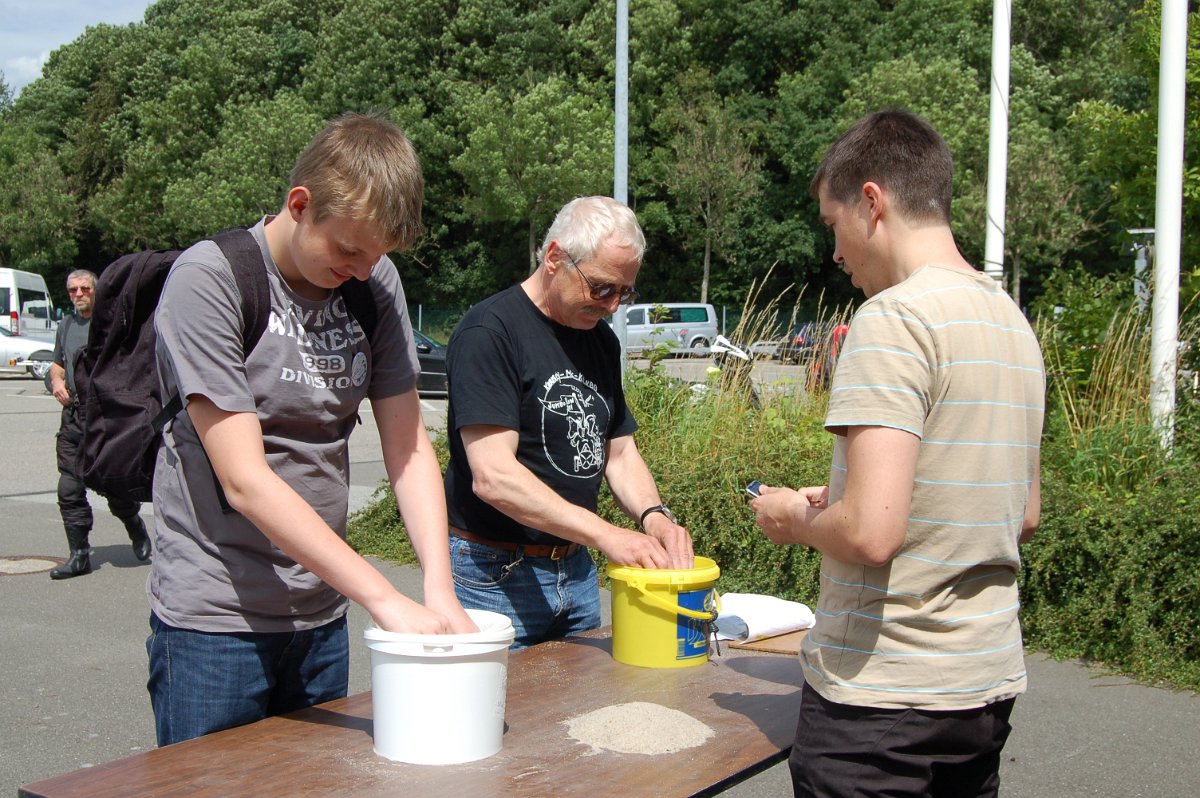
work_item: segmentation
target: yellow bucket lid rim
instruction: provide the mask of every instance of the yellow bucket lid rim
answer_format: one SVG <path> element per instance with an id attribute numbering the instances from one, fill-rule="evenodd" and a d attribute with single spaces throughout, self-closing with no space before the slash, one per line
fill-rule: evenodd
<path id="1" fill-rule="evenodd" d="M 713 559 L 701 556 L 695 556 L 693 569 L 647 569 L 606 563 L 606 574 L 611 578 L 623 581 L 635 581 L 642 584 L 677 584 L 698 583 L 715 581 L 720 576 L 720 569 Z"/>

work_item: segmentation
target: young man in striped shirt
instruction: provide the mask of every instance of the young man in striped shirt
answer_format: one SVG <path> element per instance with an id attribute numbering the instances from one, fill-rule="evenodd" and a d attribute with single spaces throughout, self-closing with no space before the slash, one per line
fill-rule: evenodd
<path id="1" fill-rule="evenodd" d="M 835 238 L 834 260 L 868 298 L 852 320 L 832 384 L 826 428 L 836 436 L 829 486 L 765 489 L 752 505 L 764 533 L 776 544 L 803 544 L 823 552 L 817 621 L 800 651 L 807 685 L 790 763 L 796 796 L 903 795 L 986 796 L 998 793 L 999 755 L 1008 735 L 1010 710 L 1026 683 L 1017 596 L 1018 544 L 1034 534 L 1040 515 L 1039 450 L 1046 384 L 1041 353 L 1030 325 L 1000 285 L 965 262 L 949 228 L 953 161 L 944 140 L 926 121 L 906 111 L 884 111 L 863 117 L 826 152 L 810 187 Z"/>

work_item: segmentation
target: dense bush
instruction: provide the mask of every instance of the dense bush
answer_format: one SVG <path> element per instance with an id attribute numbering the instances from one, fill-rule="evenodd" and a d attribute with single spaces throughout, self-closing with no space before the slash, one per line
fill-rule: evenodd
<path id="1" fill-rule="evenodd" d="M 1023 549 L 1024 565 L 1022 576 L 1023 625 L 1027 643 L 1061 657 L 1086 657 L 1149 681 L 1162 681 L 1200 691 L 1200 475 L 1190 462 L 1184 467 L 1174 467 L 1132 491 L 1103 491 L 1079 479 L 1073 471 L 1052 466 L 1043 473 L 1043 521 L 1038 533 Z"/>
<path id="2" fill-rule="evenodd" d="M 712 558 L 722 568 L 718 588 L 723 591 L 768 593 L 809 602 L 816 601 L 819 558 L 812 552 L 798 547 L 777 547 L 769 542 L 755 524 L 743 488 L 754 478 L 773 485 L 825 484 L 828 476 L 830 437 L 822 431 L 823 397 L 811 401 L 800 393 L 775 396 L 760 409 L 753 409 L 743 395 L 718 389 L 719 376 L 704 393 L 676 384 L 657 371 L 634 375 L 626 396 L 641 427 L 635 437 L 665 502 L 670 505 L 693 536 L 695 553 Z M 601 515 L 614 524 L 632 526 L 606 493 L 602 498 Z"/>
<path id="3" fill-rule="evenodd" d="M 1076 292 L 1075 310 L 1040 328 L 1051 372 L 1043 450 L 1042 527 L 1022 552 L 1022 617 L 1027 643 L 1059 657 L 1085 657 L 1144 680 L 1200 691 L 1200 469 L 1200 405 L 1185 380 L 1181 381 L 1172 452 L 1167 453 L 1149 415 L 1148 321 L 1101 286 L 1096 289 L 1111 323 L 1098 325 L 1098 307 Z M 720 591 L 764 593 L 814 603 L 818 592 L 819 555 L 801 547 L 775 547 L 759 532 L 742 492 L 750 479 L 791 486 L 826 483 L 833 440 L 821 427 L 827 398 L 820 388 L 807 394 L 793 386 L 757 386 L 763 394 L 757 407 L 724 374 L 700 389 L 668 379 L 659 369 L 636 369 L 627 376 L 627 398 L 640 424 L 636 439 L 665 499 L 693 534 L 697 553 L 714 559 L 721 566 Z M 412 563 L 390 494 L 354 518 L 351 541 L 360 550 Z M 1054 352 L 1088 352 L 1074 363 L 1087 369 L 1073 375 L 1054 369 Z M 612 523 L 633 526 L 604 492 L 599 512 Z M 1196 339 L 1195 317 L 1185 317 L 1180 338 Z M 445 438 L 437 442 L 444 462 Z"/>

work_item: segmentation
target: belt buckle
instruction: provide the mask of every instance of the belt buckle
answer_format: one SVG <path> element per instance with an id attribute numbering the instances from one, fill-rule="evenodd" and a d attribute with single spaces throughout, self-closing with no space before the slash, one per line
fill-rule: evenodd
<path id="1" fill-rule="evenodd" d="M 569 549 L 569 545 L 563 546 L 555 545 L 551 547 L 550 559 L 553 561 L 559 560 L 566 555 Z"/>

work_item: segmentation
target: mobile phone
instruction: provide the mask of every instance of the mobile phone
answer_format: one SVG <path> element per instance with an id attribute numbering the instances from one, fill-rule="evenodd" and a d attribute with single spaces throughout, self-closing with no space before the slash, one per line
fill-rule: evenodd
<path id="1" fill-rule="evenodd" d="M 747 485 L 745 489 L 746 493 L 752 497 L 756 498 L 760 496 L 762 484 L 759 480 L 754 480 Z"/>

